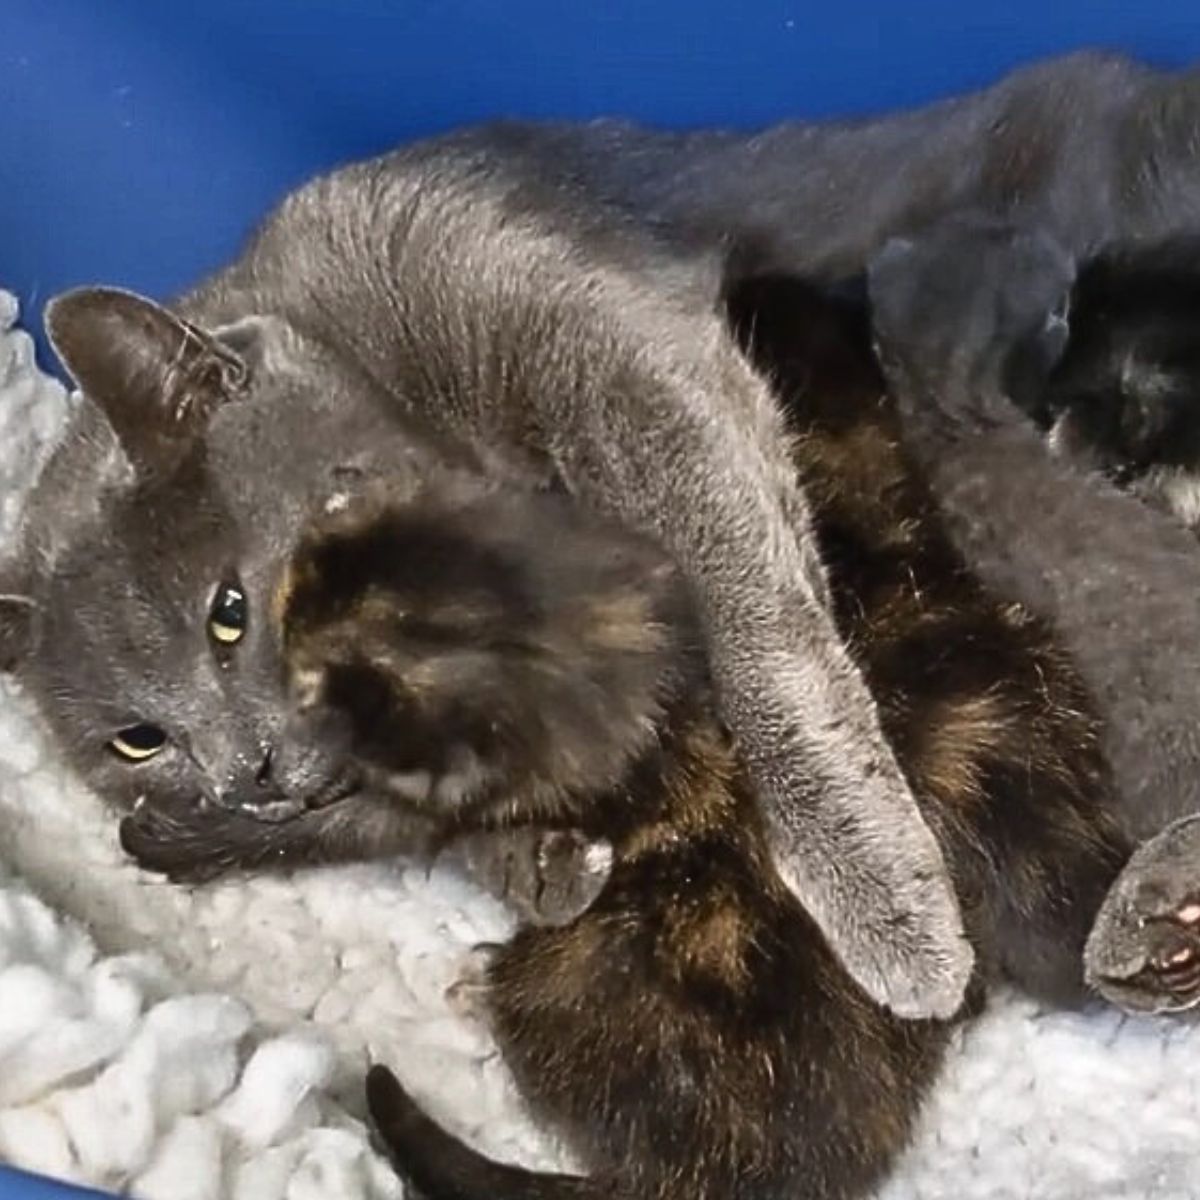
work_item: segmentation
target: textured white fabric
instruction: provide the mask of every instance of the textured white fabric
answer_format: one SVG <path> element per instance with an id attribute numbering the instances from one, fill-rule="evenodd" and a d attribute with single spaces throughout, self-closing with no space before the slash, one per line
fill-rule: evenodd
<path id="1" fill-rule="evenodd" d="M 396 866 L 343 868 L 181 890 L 139 873 L 119 854 L 112 817 L 56 763 L 26 701 L 7 684 L 0 687 L 0 1161 L 161 1200 L 353 1200 L 401 1195 L 400 1186 L 366 1145 L 359 1086 L 368 1055 L 388 1061 L 444 1121 L 492 1153 L 541 1165 L 565 1162 L 523 1116 L 486 1033 L 451 1012 L 443 994 L 472 943 L 503 937 L 508 924 L 495 905 L 449 875 Z M 1010 997 L 966 1031 L 930 1106 L 919 1142 L 883 1193 L 886 1200 L 1189 1200 L 1200 1193 L 1200 1034 L 1189 1023 L 1041 1013 Z M 26 334 L 0 330 L 0 537 L 11 531 L 18 500 L 69 405 L 64 390 L 36 373 Z M 16 306 L 0 292 L 0 327 L 9 328 Z"/>

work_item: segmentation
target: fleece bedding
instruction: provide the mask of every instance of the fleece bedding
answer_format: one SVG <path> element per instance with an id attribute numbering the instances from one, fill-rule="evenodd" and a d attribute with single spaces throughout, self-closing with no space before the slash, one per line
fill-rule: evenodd
<path id="1" fill-rule="evenodd" d="M 442 1122 L 494 1155 L 545 1166 L 569 1164 L 569 1156 L 527 1117 L 485 1030 L 455 1012 L 445 995 L 472 944 L 504 937 L 509 920 L 494 902 L 454 875 L 399 863 L 302 871 L 287 877 L 237 879 L 197 888 L 171 887 L 122 858 L 110 813 L 61 766 L 26 697 L 8 680 L 0 681 L 0 1162 L 148 1200 L 366 1200 L 404 1195 L 401 1185 L 372 1150 L 362 1120 L 361 1081 L 368 1058 L 387 1061 Z M 886 1200 L 1200 1200 L 1200 1031 L 1187 1019 L 1129 1019 L 1100 1007 L 1084 1014 L 1047 1013 L 1020 997 L 1002 995 L 959 1035 L 912 1149 L 880 1194 Z M 69 412 L 72 397 L 35 365 L 31 340 L 16 324 L 16 302 L 0 292 L 0 555 L 20 513 L 20 501 Z"/>

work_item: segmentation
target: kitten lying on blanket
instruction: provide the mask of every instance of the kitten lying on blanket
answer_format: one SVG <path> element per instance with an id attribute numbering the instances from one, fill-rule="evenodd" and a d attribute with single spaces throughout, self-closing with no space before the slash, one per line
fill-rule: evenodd
<path id="1" fill-rule="evenodd" d="M 1127 836 L 1144 842 L 1108 898 L 1088 942 L 1088 979 L 1111 1001 L 1130 1010 L 1174 1011 L 1200 1002 L 1200 781 L 1200 660 L 1200 558 L 1193 538 L 1179 524 L 1116 490 L 1094 470 L 1091 454 L 1052 457 L 1006 393 L 1013 349 L 1050 333 L 1059 340 L 1062 299 L 1073 287 L 1074 265 L 1053 240 L 996 222 L 966 217 L 918 240 L 890 244 L 871 267 L 869 286 L 873 318 L 889 382 L 904 418 L 906 441 L 928 472 L 958 548 L 987 583 L 1016 597 L 1056 627 L 1104 715 L 1103 745 L 1117 782 L 1115 815 Z M 1151 291 L 1145 321 L 1106 292 L 1108 278 L 1137 278 L 1134 260 L 1116 259 L 1076 292 L 1097 308 L 1071 316 L 1083 336 L 1056 374 L 1050 397 L 1071 397 L 1060 421 L 1075 422 L 1089 373 L 1099 388 L 1112 386 L 1113 368 L 1129 351 L 1161 348 L 1148 331 L 1178 346 L 1179 328 L 1163 317 L 1187 299 L 1179 290 Z M 1157 369 L 1135 354 L 1130 379 L 1143 381 Z M 1168 357 L 1160 372 L 1174 384 L 1188 365 Z M 1165 268 L 1150 259 L 1150 278 L 1161 281 Z M 1164 394 L 1148 395 L 1141 398 L 1156 405 Z M 1132 443 L 1116 442 L 1118 456 Z"/>
<path id="2" fill-rule="evenodd" d="M 866 1195 L 903 1145 L 948 1037 L 944 1024 L 899 1021 L 871 1001 L 845 972 L 772 869 L 750 782 L 716 716 L 692 598 L 679 572 L 655 546 L 587 514 L 560 495 L 513 489 L 463 473 L 360 492 L 310 530 L 275 586 L 268 622 L 277 622 L 295 697 L 309 720 L 336 721 L 371 787 L 432 824 L 437 840 L 476 828 L 569 827 L 612 843 L 612 870 L 592 905 L 561 928 L 524 927 L 481 968 L 481 1002 L 525 1098 L 586 1160 L 590 1177 L 541 1176 L 484 1160 L 428 1122 L 384 1069 L 371 1074 L 369 1102 L 399 1167 L 430 1199 L 579 1196 L 723 1198 L 750 1193 L 834 1199 Z M 1002 974 L 1055 1003 L 1081 997 L 1083 937 L 1128 849 L 1107 815 L 1108 782 L 1088 701 L 1069 664 L 1025 611 L 987 597 L 945 540 L 931 496 L 909 469 L 860 312 L 788 280 L 752 280 L 731 290 L 730 316 L 748 352 L 774 380 L 786 408 L 797 469 L 813 501 L 840 628 L 875 692 L 887 733 L 948 859 L 985 980 Z M 294 811 L 273 825 L 185 803 L 148 801 L 123 823 L 124 842 L 146 865 L 174 871 L 319 854 L 340 809 L 353 821 L 358 796 Z"/>

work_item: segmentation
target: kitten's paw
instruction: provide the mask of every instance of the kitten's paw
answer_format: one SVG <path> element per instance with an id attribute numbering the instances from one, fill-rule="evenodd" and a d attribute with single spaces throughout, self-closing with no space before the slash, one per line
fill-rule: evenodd
<path id="1" fill-rule="evenodd" d="M 453 1012 L 462 1018 L 483 1023 L 487 1022 L 487 997 L 490 986 L 490 969 L 501 947 L 495 943 L 481 943 L 476 945 L 465 955 L 457 978 L 445 991 L 444 995 Z"/>
<path id="2" fill-rule="evenodd" d="M 539 926 L 558 926 L 568 923 L 587 909 L 606 883 L 611 865 L 611 848 L 604 842 L 591 842 L 573 831 L 519 830 L 473 834 L 456 841 L 447 853 L 484 889 L 506 903 L 522 921 Z"/>
<path id="3" fill-rule="evenodd" d="M 1085 948 L 1085 976 L 1089 985 L 1116 1006 L 1134 1013 L 1165 1013 L 1183 1011 L 1200 1003 L 1200 816 L 1179 820 L 1138 849 L 1115 882 L 1099 912 Z"/>

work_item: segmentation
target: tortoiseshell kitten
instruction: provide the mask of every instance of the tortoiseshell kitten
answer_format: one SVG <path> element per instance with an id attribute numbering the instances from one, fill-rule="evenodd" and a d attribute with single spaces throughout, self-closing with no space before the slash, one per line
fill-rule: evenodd
<path id="1" fill-rule="evenodd" d="M 385 493 L 356 499 L 304 538 L 275 606 L 294 688 L 302 704 L 339 713 L 365 772 L 450 837 L 469 829 L 561 824 L 612 843 L 612 870 L 593 904 L 561 928 L 522 927 L 483 967 L 482 1002 L 503 1054 L 532 1110 L 567 1137 L 590 1176 L 546 1175 L 486 1160 L 431 1122 L 382 1066 L 368 1078 L 369 1106 L 399 1170 L 432 1200 L 625 1196 L 659 1200 L 782 1196 L 845 1200 L 867 1194 L 901 1151 L 943 1055 L 947 1025 L 899 1020 L 867 999 L 774 872 L 751 787 L 717 718 L 690 596 L 674 566 L 648 543 L 597 521 L 557 495 L 512 492 L 461 481 L 396 505 Z M 1104 815 L 1108 785 L 1084 691 L 1038 622 L 982 592 L 945 540 L 931 496 L 909 470 L 859 311 L 784 280 L 757 280 L 732 289 L 729 314 L 751 357 L 774 378 L 794 429 L 796 463 L 820 517 L 841 626 L 875 691 L 889 736 L 953 869 L 984 979 L 1005 973 L 1037 995 L 1063 1003 L 1080 997 L 1082 940 L 1127 850 Z M 143 808 L 125 823 L 125 844 L 145 861 L 180 866 L 190 854 L 262 861 L 265 841 L 299 850 L 322 816 L 311 811 L 271 830 L 223 826 L 220 813 L 203 816 L 188 841 L 177 836 L 189 817 Z"/>

